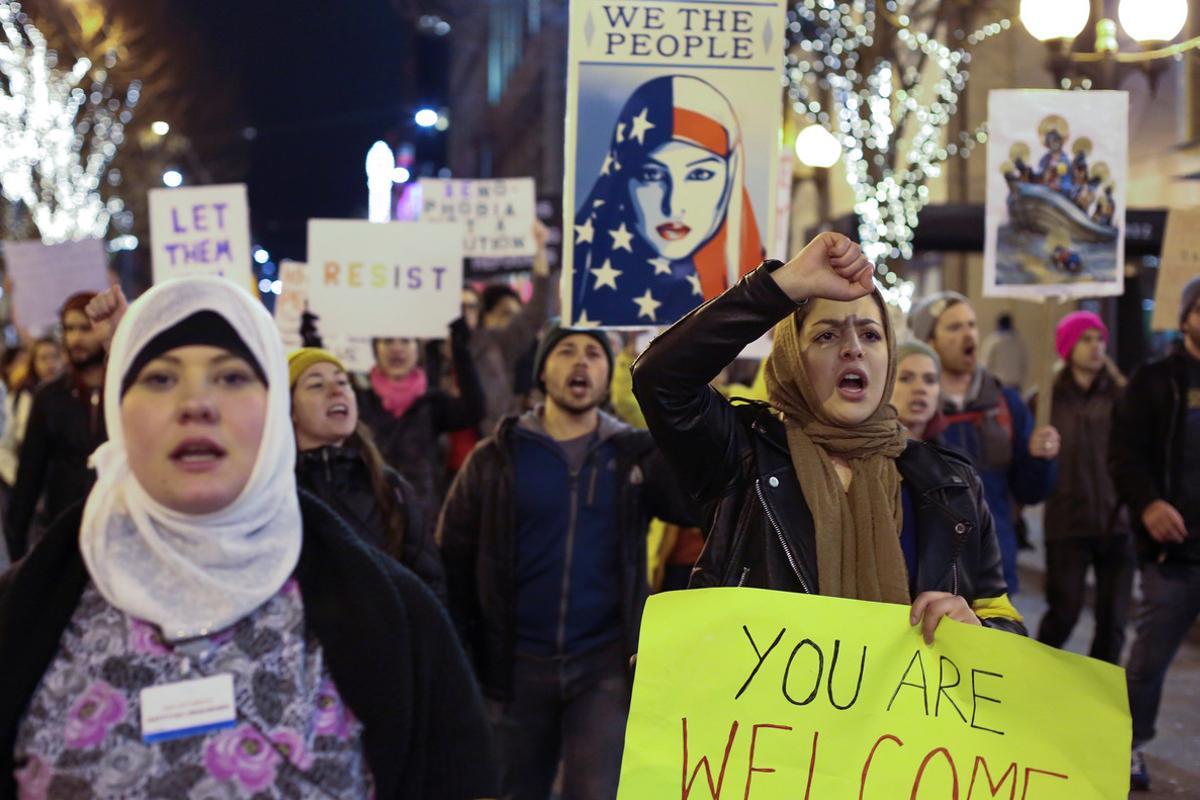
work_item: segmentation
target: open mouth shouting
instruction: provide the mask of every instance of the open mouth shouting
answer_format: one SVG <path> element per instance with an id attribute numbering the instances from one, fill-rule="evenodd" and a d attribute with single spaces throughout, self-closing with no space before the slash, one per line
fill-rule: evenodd
<path id="1" fill-rule="evenodd" d="M 913 398 L 908 404 L 908 410 L 910 414 L 916 416 L 926 413 L 930 408 L 930 404 L 926 399 L 920 398 Z"/>
<path id="2" fill-rule="evenodd" d="M 326 417 L 337 420 L 343 420 L 349 417 L 350 412 L 349 407 L 346 403 L 336 403 L 328 407 L 326 413 Z"/>
<path id="3" fill-rule="evenodd" d="M 869 381 L 865 372 L 857 367 L 852 367 L 842 371 L 837 382 L 837 391 L 842 398 L 852 402 L 859 402 L 866 398 Z"/>
<path id="4" fill-rule="evenodd" d="M 203 437 L 192 437 L 184 440 L 173 449 L 169 456 L 172 463 L 184 470 L 190 472 L 204 472 L 216 469 L 227 455 L 227 451 L 211 439 Z"/>
<path id="5" fill-rule="evenodd" d="M 672 242 L 681 240 L 687 236 L 691 231 L 690 227 L 681 223 L 669 222 L 658 225 L 655 230 L 664 240 Z"/>
<path id="6" fill-rule="evenodd" d="M 588 397 L 592 388 L 591 382 L 586 372 L 578 372 L 571 375 L 567 382 L 567 388 L 569 393 L 574 397 L 581 399 Z"/>

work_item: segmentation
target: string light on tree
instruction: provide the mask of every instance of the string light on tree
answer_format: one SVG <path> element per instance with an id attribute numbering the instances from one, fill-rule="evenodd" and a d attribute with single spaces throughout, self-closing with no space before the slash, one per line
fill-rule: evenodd
<path id="1" fill-rule="evenodd" d="M 929 0 L 799 0 L 789 9 L 789 48 L 785 76 L 789 99 L 795 111 L 813 123 L 825 126 L 840 143 L 847 180 L 854 192 L 860 239 L 865 254 L 873 261 L 889 301 L 903 307 L 911 303 L 912 285 L 899 281 L 888 265 L 888 259 L 909 259 L 919 212 L 929 201 L 928 180 L 940 176 L 942 164 L 951 157 L 966 157 L 987 138 L 984 127 L 961 135 L 956 142 L 943 143 L 944 131 L 959 108 L 956 103 L 969 77 L 970 54 L 966 49 L 1010 29 L 1011 21 L 1001 17 L 973 32 L 955 31 L 952 36 L 963 44 L 951 47 L 935 37 L 943 23 L 940 3 Z"/>
<path id="2" fill-rule="evenodd" d="M 116 55 L 110 53 L 98 68 L 89 58 L 80 58 L 68 69 L 58 68 L 58 54 L 48 47 L 46 39 L 15 1 L 0 0 L 0 191 L 7 202 L 23 206 L 28 211 L 43 241 L 49 244 L 105 235 L 111 216 L 125 207 L 118 196 L 105 201 L 99 192 L 110 165 L 125 137 L 125 128 L 138 101 L 142 84 L 134 80 L 121 98 L 111 85 L 108 72 L 116 65 Z"/>

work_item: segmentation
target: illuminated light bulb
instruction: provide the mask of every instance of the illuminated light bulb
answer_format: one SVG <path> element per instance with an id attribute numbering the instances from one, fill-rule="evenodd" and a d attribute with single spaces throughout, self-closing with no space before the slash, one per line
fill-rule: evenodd
<path id="1" fill-rule="evenodd" d="M 183 175 L 177 170 L 172 169 L 165 171 L 162 175 L 162 181 L 164 185 L 170 188 L 176 188 L 183 184 Z"/>
<path id="2" fill-rule="evenodd" d="M 152 123 L 150 127 L 152 132 L 159 137 L 167 135 L 170 130 L 170 126 L 167 122 L 159 120 Z"/>
<path id="3" fill-rule="evenodd" d="M 1089 0 L 1021 0 L 1019 12 L 1020 19 L 1031 35 L 1042 41 L 1049 41 L 1057 39 L 1073 39 L 1083 30 L 1087 23 L 1091 12 Z"/>
<path id="4" fill-rule="evenodd" d="M 824 168 L 832 167 L 840 159 L 842 148 L 836 138 L 820 125 L 810 125 L 799 132 L 795 144 L 795 151 L 798 159 L 804 164 L 811 167 Z"/>
<path id="5" fill-rule="evenodd" d="M 414 121 L 418 126 L 426 128 L 435 126 L 438 122 L 439 116 L 438 112 L 431 108 L 426 107 L 418 110 L 414 116 Z"/>
<path id="6" fill-rule="evenodd" d="M 1188 0 L 1121 0 L 1118 9 L 1118 17 L 1122 26 L 1127 34 L 1139 42 L 1165 42 L 1176 38 L 1182 30 L 1188 18 Z"/>

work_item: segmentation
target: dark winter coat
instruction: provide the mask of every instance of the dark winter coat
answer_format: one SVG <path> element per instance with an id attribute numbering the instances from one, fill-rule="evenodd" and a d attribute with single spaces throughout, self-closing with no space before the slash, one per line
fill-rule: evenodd
<path id="1" fill-rule="evenodd" d="M 107 438 L 100 389 L 90 390 L 79 385 L 69 371 L 44 386 L 35 395 L 19 457 L 17 475 L 4 528 L 12 561 L 23 556 L 28 546 L 28 536 L 38 505 L 44 494 L 43 518 L 49 524 L 71 505 L 85 497 L 95 480 L 95 473 L 87 465 L 88 458 Z"/>
<path id="2" fill-rule="evenodd" d="M 368 468 L 361 452 L 353 447 L 324 446 L 298 453 L 296 467 L 297 485 L 322 499 L 367 541 L 384 551 L 388 551 L 390 534 L 386 515 L 375 497 Z M 397 471 L 387 468 L 386 478 L 394 497 L 401 507 L 404 518 L 404 535 L 398 560 L 421 578 L 440 600 L 446 601 L 445 573 L 430 528 L 422 519 L 412 486 Z"/>
<path id="3" fill-rule="evenodd" d="M 471 454 L 452 485 L 439 522 L 438 537 L 446 570 L 451 610 L 466 642 L 486 695 L 500 701 L 511 697 L 516 638 L 516 574 L 517 560 L 514 447 L 518 417 L 509 417 Z M 647 432 L 631 428 L 611 418 L 606 418 L 615 431 L 607 438 L 616 454 L 617 502 L 619 519 L 620 573 L 612 578 L 620 583 L 622 620 L 627 654 L 635 653 L 642 611 L 650 590 L 647 568 L 646 532 L 652 516 L 683 525 L 693 524 L 694 514 Z"/>
<path id="4" fill-rule="evenodd" d="M 336 514 L 314 496 L 301 492 L 304 540 L 296 573 L 304 605 L 305 621 L 320 643 L 340 695 L 364 726 L 364 748 L 378 798 L 439 798 L 450 800 L 497 796 L 497 762 L 483 703 L 451 624 L 441 605 L 410 571 L 366 545 Z M 19 723 L 44 673 L 55 658 L 61 637 L 89 579 L 77 544 L 82 508 L 80 504 L 61 517 L 27 558 L 0 578 L 0 657 L 5 677 L 0 686 L 0 800 L 15 797 L 14 746 Z"/>
<path id="5" fill-rule="evenodd" d="M 357 394 L 360 419 L 368 426 L 387 464 L 398 471 L 413 487 L 425 529 L 431 533 L 444 493 L 445 462 L 437 439 L 443 433 L 476 427 L 482 418 L 485 405 L 478 377 L 468 347 L 469 330 L 459 320 L 451 329 L 452 356 L 460 394 L 456 397 L 438 388 L 431 388 L 399 419 L 383 407 L 382 401 L 369 387 Z"/>
<path id="6" fill-rule="evenodd" d="M 1122 398 L 1115 408 L 1109 446 L 1109 468 L 1121 502 L 1128 504 L 1138 540 L 1139 557 L 1146 560 L 1171 560 L 1200 561 L 1200 542 L 1193 537 L 1180 544 L 1162 544 L 1153 539 L 1141 524 L 1141 516 L 1146 507 L 1157 499 L 1175 503 L 1183 491 L 1200 491 L 1200 488 L 1180 486 L 1183 467 L 1187 398 L 1189 389 L 1187 356 L 1180 351 L 1141 366 L 1133 374 Z"/>
<path id="7" fill-rule="evenodd" d="M 719 297 L 701 306 L 657 338 L 634 364 L 633 388 L 656 440 L 697 501 L 716 503 L 704 551 L 693 573 L 692 587 L 741 586 L 819 593 L 814 522 L 794 468 L 783 423 L 765 404 L 732 405 L 708 384 L 749 343 L 756 340 L 797 308 L 769 274 L 782 264 L 768 261 Z M 963 596 L 987 626 L 1025 633 L 1020 618 L 1007 599 L 999 548 L 977 474 L 962 456 L 923 442 L 911 441 L 896 463 L 915 510 L 918 554 L 916 592 L 938 590 Z"/>

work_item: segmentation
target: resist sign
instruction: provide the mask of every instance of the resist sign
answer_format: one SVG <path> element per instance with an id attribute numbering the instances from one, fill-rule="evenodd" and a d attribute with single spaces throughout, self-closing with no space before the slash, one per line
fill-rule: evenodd
<path id="1" fill-rule="evenodd" d="M 154 189 L 149 192 L 153 279 L 156 284 L 170 278 L 191 275 L 213 275 L 227 277 L 250 291 L 254 288 L 246 188 L 244 183 L 171 189 Z"/>
<path id="2" fill-rule="evenodd" d="M 682 800 L 791 800 L 929 798 L 1032 800 L 1126 798 L 1131 729 L 1123 672 L 1112 665 L 1054 649 L 1014 634 L 943 620 L 933 646 L 926 646 L 903 606 L 752 589 L 722 588 L 666 593 L 650 597 L 644 615 L 618 798 L 678 798 Z"/>
<path id="3" fill-rule="evenodd" d="M 448 324 L 461 314 L 463 226 L 456 224 L 393 222 L 388 223 L 342 220 L 310 220 L 308 230 L 308 307 L 320 317 L 321 334 L 334 337 L 445 337 Z"/>

